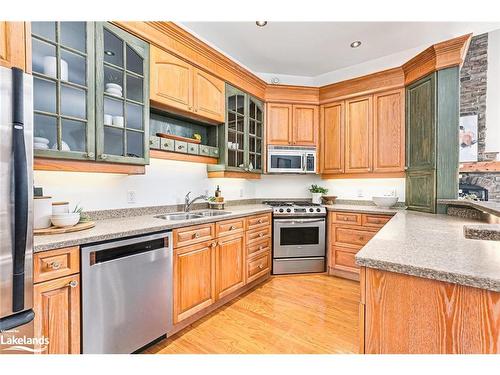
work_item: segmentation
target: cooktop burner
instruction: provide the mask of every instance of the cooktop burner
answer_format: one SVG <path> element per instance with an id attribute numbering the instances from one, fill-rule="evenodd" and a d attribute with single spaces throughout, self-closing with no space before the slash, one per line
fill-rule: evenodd
<path id="1" fill-rule="evenodd" d="M 314 204 L 310 202 L 304 201 L 264 201 L 263 203 L 269 205 L 273 207 L 273 216 L 276 217 L 286 216 L 315 217 L 321 217 L 326 216 L 326 208 L 318 204 Z"/>

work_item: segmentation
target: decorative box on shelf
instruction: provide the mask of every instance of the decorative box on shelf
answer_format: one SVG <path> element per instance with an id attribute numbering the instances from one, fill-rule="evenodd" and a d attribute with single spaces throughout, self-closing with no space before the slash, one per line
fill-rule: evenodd
<path id="1" fill-rule="evenodd" d="M 178 139 L 174 139 L 155 136 L 150 136 L 150 148 L 153 149 L 174 152 L 195 155 L 206 156 L 215 158 L 219 158 L 219 149 L 216 147 L 195 143 L 197 140 L 187 141 L 190 139 L 185 137 L 186 141 Z"/>

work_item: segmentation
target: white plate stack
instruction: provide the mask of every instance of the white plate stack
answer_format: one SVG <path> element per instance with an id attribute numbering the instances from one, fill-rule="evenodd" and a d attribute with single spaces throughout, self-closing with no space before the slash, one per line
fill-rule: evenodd
<path id="1" fill-rule="evenodd" d="M 120 85 L 113 83 L 106 83 L 105 86 L 105 93 L 109 94 L 114 96 L 123 97 L 122 87 Z"/>
<path id="2" fill-rule="evenodd" d="M 42 137 L 34 137 L 33 140 L 33 148 L 36 149 L 41 150 L 45 150 L 49 149 L 49 143 L 50 143 L 49 139 Z"/>

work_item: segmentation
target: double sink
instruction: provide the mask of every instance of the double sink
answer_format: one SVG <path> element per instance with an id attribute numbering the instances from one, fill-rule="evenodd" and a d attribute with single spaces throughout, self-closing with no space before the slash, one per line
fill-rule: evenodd
<path id="1" fill-rule="evenodd" d="M 227 215 L 232 213 L 227 211 L 205 210 L 200 211 L 190 212 L 178 212 L 174 213 L 155 216 L 155 218 L 160 218 L 160 219 L 177 221 L 180 220 L 184 220 L 197 219 L 207 217 L 213 217 Z"/>

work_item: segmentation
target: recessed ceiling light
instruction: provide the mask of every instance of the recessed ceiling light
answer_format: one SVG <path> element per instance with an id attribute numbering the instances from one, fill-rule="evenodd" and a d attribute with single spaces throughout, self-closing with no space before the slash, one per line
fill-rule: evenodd
<path id="1" fill-rule="evenodd" d="M 350 46 L 352 48 L 356 48 L 360 46 L 362 44 L 361 41 L 355 41 L 351 43 Z"/>
<path id="2" fill-rule="evenodd" d="M 274 84 L 278 84 L 280 81 L 278 77 L 272 77 L 271 79 L 271 83 Z"/>
<path id="3" fill-rule="evenodd" d="M 109 50 L 105 50 L 104 53 L 109 56 L 114 56 L 115 54 L 114 52 Z"/>
<path id="4" fill-rule="evenodd" d="M 256 21 L 256 25 L 260 27 L 263 27 L 267 25 L 267 21 Z"/>

